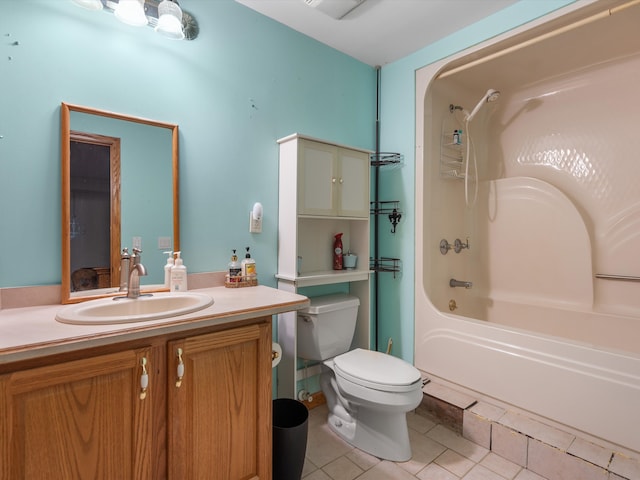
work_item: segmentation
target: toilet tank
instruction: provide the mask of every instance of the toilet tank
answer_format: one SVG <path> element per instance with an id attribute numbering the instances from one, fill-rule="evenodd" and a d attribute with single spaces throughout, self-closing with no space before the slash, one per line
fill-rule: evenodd
<path id="1" fill-rule="evenodd" d="M 307 309 L 299 311 L 297 318 L 297 342 L 298 356 L 305 359 L 321 361 L 346 352 L 350 349 L 356 325 L 358 307 L 360 302 L 359 298 L 343 294 L 336 294 L 310 298 L 310 305 Z"/>

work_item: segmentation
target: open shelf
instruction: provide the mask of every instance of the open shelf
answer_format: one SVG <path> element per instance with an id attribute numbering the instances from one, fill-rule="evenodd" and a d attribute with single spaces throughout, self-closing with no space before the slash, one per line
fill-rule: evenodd
<path id="1" fill-rule="evenodd" d="M 294 283 L 298 287 L 306 287 L 310 286 L 331 284 L 369 280 L 369 275 L 374 272 L 367 270 L 353 269 L 355 270 L 335 270 L 311 272 L 300 275 L 290 276 L 291 275 L 276 274 L 276 278 Z"/>

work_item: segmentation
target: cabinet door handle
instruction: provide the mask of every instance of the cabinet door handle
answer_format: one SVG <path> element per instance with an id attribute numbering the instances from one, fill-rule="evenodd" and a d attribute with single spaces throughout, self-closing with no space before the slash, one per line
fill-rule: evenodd
<path id="1" fill-rule="evenodd" d="M 331 180 L 334 185 L 336 182 L 336 178 L 334 177 L 332 177 L 332 180 Z"/>
<path id="2" fill-rule="evenodd" d="M 142 401 L 146 398 L 148 386 L 148 374 L 146 366 L 147 365 L 147 361 L 146 357 L 142 357 L 141 362 L 142 371 L 140 379 L 140 392 L 139 397 Z"/>
<path id="3" fill-rule="evenodd" d="M 343 184 L 344 182 L 343 178 L 340 178 L 339 181 L 340 184 Z"/>
<path id="4" fill-rule="evenodd" d="M 182 356 L 183 352 L 182 348 L 178 348 L 177 351 L 178 364 L 177 365 L 177 379 L 175 385 L 178 389 L 181 385 L 184 374 L 185 369 L 183 360 Z"/>

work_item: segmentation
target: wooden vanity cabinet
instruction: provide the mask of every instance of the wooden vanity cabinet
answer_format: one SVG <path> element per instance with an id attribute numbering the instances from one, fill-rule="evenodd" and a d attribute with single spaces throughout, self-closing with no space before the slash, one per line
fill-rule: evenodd
<path id="1" fill-rule="evenodd" d="M 140 398 L 141 389 L 142 359 L 149 357 L 149 349 L 141 348 L 14 372 L 0 377 L 0 391 L 4 394 L 0 400 L 0 414 L 2 421 L 0 428 L 0 476 L 3 480 L 32 479 L 125 479 L 138 480 L 152 478 L 149 466 L 152 430 L 150 400 Z"/>
<path id="2" fill-rule="evenodd" d="M 105 350 L 76 352 L 73 360 L 47 364 L 47 358 L 40 359 L 40 367 L 11 371 L 0 376 L 0 480 L 37 479 L 131 480 L 188 479 L 271 479 L 271 316 L 250 321 L 239 327 L 202 329 L 190 334 L 178 333 L 129 344 L 119 352 L 113 344 Z M 149 388 L 144 392 L 141 383 L 144 362 L 148 376 Z M 178 383 L 178 366 L 181 360 L 184 367 L 184 377 Z"/>
<path id="3" fill-rule="evenodd" d="M 169 342 L 169 364 L 175 365 L 176 374 L 170 378 L 169 392 L 169 479 L 209 479 L 214 480 L 245 479 L 271 479 L 271 343 L 270 324 L 261 324 Z M 184 376 L 179 381 L 177 369 L 182 360 L 184 367 Z"/>

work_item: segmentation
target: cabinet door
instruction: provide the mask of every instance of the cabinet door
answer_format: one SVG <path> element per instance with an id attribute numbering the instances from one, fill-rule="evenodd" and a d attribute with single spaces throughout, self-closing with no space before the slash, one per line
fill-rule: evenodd
<path id="1" fill-rule="evenodd" d="M 298 193 L 298 213 L 304 215 L 337 216 L 336 196 L 338 185 L 338 177 L 337 150 L 335 146 L 305 140 L 300 143 L 299 160 Z"/>
<path id="2" fill-rule="evenodd" d="M 168 368 L 175 368 L 175 374 L 169 374 L 168 420 L 169 432 L 169 479 L 178 480 L 206 478 L 212 480 L 271 479 L 271 317 L 263 323 L 184 339 L 168 343 Z"/>
<path id="3" fill-rule="evenodd" d="M 94 357 L 7 374 L 0 377 L 0 412 L 2 420 L 0 427 L 0 479 L 94 480 L 131 479 L 151 479 L 150 463 L 151 433 L 151 410 L 148 398 L 140 399 L 142 359 L 148 359 L 149 350 L 141 349 Z"/>
<path id="4" fill-rule="evenodd" d="M 370 163 L 368 153 L 340 148 L 338 150 L 338 163 L 339 167 L 338 188 L 339 197 L 338 206 L 338 216 L 361 217 L 368 217 L 370 213 L 369 182 Z"/>

